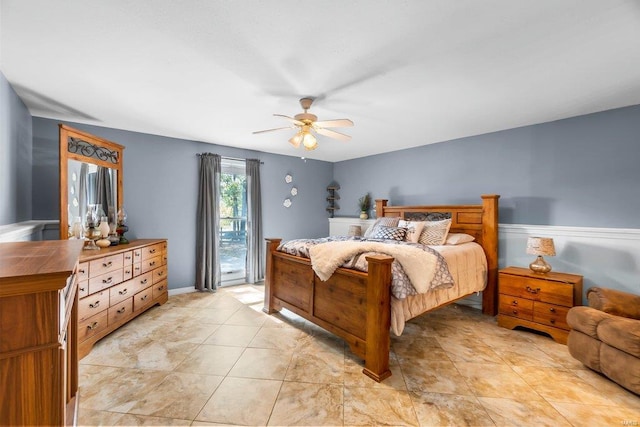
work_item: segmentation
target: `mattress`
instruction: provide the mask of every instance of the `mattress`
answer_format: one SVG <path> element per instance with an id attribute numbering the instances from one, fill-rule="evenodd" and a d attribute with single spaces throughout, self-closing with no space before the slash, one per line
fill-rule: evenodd
<path id="1" fill-rule="evenodd" d="M 435 289 L 422 294 L 412 295 L 399 299 L 392 296 L 391 301 L 391 330 L 397 337 L 402 334 L 406 321 L 432 309 L 476 292 L 481 292 L 487 285 L 487 263 L 485 254 L 481 246 L 474 242 L 470 242 L 457 245 L 433 246 L 445 259 L 454 281 L 454 287 Z"/>

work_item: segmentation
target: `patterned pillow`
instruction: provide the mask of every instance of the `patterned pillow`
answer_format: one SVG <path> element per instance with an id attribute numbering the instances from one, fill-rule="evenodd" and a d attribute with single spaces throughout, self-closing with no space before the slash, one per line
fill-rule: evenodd
<path id="1" fill-rule="evenodd" d="M 418 242 L 421 234 L 424 227 L 424 221 L 410 221 L 400 220 L 397 226 L 407 228 L 407 233 L 405 237 L 405 241 L 416 243 Z"/>
<path id="2" fill-rule="evenodd" d="M 443 245 L 446 240 L 448 232 L 451 226 L 451 219 L 446 219 L 441 221 L 429 221 L 425 222 L 423 229 L 418 242 L 425 245 Z"/>
<path id="3" fill-rule="evenodd" d="M 382 225 L 378 225 L 375 229 L 370 238 L 375 239 L 393 240 L 400 241 L 404 241 L 407 232 L 407 228 L 397 227 L 390 227 Z"/>
<path id="4" fill-rule="evenodd" d="M 367 229 L 363 237 L 371 237 L 375 230 L 377 226 L 385 226 L 394 227 L 398 226 L 398 223 L 400 219 L 399 217 L 379 217 L 374 223 L 374 224 Z"/>

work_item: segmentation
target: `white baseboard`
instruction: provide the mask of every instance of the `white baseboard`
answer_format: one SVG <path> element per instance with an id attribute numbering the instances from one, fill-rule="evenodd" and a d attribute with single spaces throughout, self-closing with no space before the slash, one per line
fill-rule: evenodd
<path id="1" fill-rule="evenodd" d="M 194 286 L 188 286 L 190 287 L 185 287 L 170 289 L 168 291 L 168 295 L 171 296 L 188 293 L 195 292 L 197 291 Z"/>

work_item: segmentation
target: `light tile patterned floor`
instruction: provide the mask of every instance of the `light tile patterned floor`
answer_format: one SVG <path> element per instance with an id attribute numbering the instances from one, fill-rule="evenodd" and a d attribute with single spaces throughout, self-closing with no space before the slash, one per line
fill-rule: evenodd
<path id="1" fill-rule="evenodd" d="M 361 373 L 362 361 L 352 355 L 343 341 L 289 312 L 268 316 L 262 312 L 263 287 L 246 285 L 222 289 L 216 293 L 194 293 L 172 296 L 164 306 L 156 307 L 100 341 L 80 363 L 80 402 L 79 425 L 351 425 L 590 426 L 640 426 L 640 398 L 584 367 L 570 356 L 565 346 L 532 332 L 507 330 L 496 326 L 495 320 L 467 307 L 454 305 L 434 311 L 408 323 L 403 335 L 392 339 L 391 369 L 394 375 L 378 385 Z"/>

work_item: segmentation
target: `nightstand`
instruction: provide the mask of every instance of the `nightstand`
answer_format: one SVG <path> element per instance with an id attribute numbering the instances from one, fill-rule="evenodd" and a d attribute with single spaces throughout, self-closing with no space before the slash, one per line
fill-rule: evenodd
<path id="1" fill-rule="evenodd" d="M 566 316 L 569 309 L 576 305 L 582 305 L 582 298 L 583 276 L 556 272 L 551 272 L 544 274 L 535 273 L 526 268 L 508 267 L 499 271 L 499 304 L 498 325 L 510 329 L 520 326 L 546 333 L 559 343 L 566 344 L 570 328 L 566 322 Z"/>

